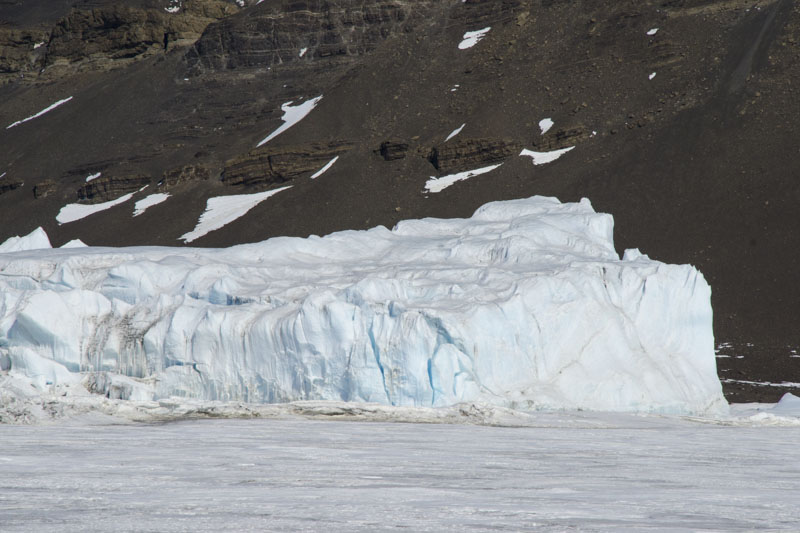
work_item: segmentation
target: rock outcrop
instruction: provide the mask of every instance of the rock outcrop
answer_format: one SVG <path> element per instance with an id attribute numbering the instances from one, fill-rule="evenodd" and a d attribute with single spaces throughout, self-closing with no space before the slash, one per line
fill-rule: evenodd
<path id="1" fill-rule="evenodd" d="M 0 80 L 6 75 L 23 75 L 29 72 L 38 70 L 43 65 L 45 48 L 46 43 L 49 38 L 49 32 L 44 30 L 7 28 L 0 26 Z"/>
<path id="2" fill-rule="evenodd" d="M 541 151 L 550 151 L 574 146 L 588 139 L 592 136 L 592 132 L 582 126 L 575 126 L 575 127 L 551 131 L 534 140 L 533 143 L 536 148 Z"/>
<path id="3" fill-rule="evenodd" d="M 211 171 L 207 168 L 203 166 L 193 165 L 186 165 L 168 170 L 164 173 L 159 183 L 159 189 L 167 190 L 183 184 L 208 180 L 211 176 Z"/>
<path id="4" fill-rule="evenodd" d="M 430 0 L 407 1 L 403 0 L 366 0 L 360 3 L 327 1 L 316 2 L 283 0 L 278 2 L 264 2 L 236 16 L 229 17 L 208 27 L 203 35 L 187 53 L 186 58 L 188 74 L 193 75 L 209 72 L 232 70 L 263 69 L 279 64 L 316 58 L 343 58 L 362 55 L 370 51 L 394 33 L 409 32 L 426 19 L 427 9 L 438 2 Z"/>
<path id="5" fill-rule="evenodd" d="M 239 5 L 231 0 L 186 0 L 176 12 L 169 12 L 160 6 L 145 3 L 138 6 L 111 4 L 88 8 L 84 6 L 72 10 L 52 26 L 19 29 L 0 25 L 0 83 L 23 78 L 26 73 L 37 74 L 44 67 L 74 67 L 78 64 L 85 69 L 106 69 L 125 65 L 129 60 L 138 59 L 165 52 L 175 46 L 188 46 L 196 41 L 209 23 L 222 19 L 239 11 Z M 60 77 L 65 73 L 64 68 L 57 68 L 44 76 Z"/>
<path id="6" fill-rule="evenodd" d="M 222 179 L 224 184 L 232 186 L 253 186 L 264 188 L 289 181 L 294 179 L 317 171 L 333 158 L 346 152 L 353 147 L 352 143 L 338 141 L 326 144 L 320 143 L 279 148 L 266 147 L 257 149 L 231 160 L 226 163 Z"/>
<path id="7" fill-rule="evenodd" d="M 500 139 L 464 139 L 459 141 L 453 140 L 445 144 L 433 147 L 428 154 L 427 159 L 439 172 L 447 174 L 482 167 L 501 162 L 520 151 L 521 145 L 515 141 Z"/>
<path id="8" fill-rule="evenodd" d="M 392 140 L 381 143 L 380 148 L 374 152 L 380 155 L 385 161 L 391 161 L 405 158 L 409 148 L 409 143 L 396 140 Z"/>
<path id="9" fill-rule="evenodd" d="M 21 180 L 16 180 L 6 177 L 0 176 L 0 195 L 5 193 L 16 189 L 20 187 L 24 184 Z"/>
<path id="10" fill-rule="evenodd" d="M 137 191 L 151 183 L 151 177 L 140 174 L 130 174 L 132 175 L 110 176 L 101 176 L 87 183 L 79 188 L 77 192 L 78 199 L 81 203 L 94 204 L 113 200 L 125 194 Z"/>

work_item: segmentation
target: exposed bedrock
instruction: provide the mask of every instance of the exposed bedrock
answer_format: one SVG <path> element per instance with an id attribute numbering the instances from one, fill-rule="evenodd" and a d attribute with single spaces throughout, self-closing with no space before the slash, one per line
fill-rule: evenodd
<path id="1" fill-rule="evenodd" d="M 348 151 L 353 147 L 353 143 L 341 141 L 326 143 L 314 143 L 303 145 L 278 148 L 269 147 L 259 148 L 230 160 L 226 164 L 222 179 L 223 183 L 234 186 L 253 186 L 264 187 L 285 182 L 318 170 L 335 157 Z"/>

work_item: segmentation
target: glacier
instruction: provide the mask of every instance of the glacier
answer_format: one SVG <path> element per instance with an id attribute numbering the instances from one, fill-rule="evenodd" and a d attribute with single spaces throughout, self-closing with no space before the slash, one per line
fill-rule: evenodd
<path id="1" fill-rule="evenodd" d="M 143 401 L 171 398 L 262 403 L 322 400 L 436 407 L 473 402 L 521 410 L 572 409 L 714 415 L 728 413 L 715 365 L 710 286 L 693 266 L 663 264 L 631 249 L 620 258 L 613 245 L 613 216 L 595 212 L 588 200 L 567 204 L 550 197 L 486 203 L 468 219 L 428 219 L 400 221 L 392 230 L 383 227 L 304 238 L 277 237 L 260 243 L 217 249 L 155 247 L 38 249 L 0 253 L 0 381 L 40 395 L 64 386 L 78 386 L 107 397 Z"/>

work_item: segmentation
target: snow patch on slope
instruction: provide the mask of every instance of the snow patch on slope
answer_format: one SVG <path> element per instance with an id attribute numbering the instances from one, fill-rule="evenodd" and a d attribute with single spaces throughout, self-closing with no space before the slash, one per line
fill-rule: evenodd
<path id="1" fill-rule="evenodd" d="M 19 125 L 37 118 L 70 101 L 73 97 L 71 96 L 56 102 L 39 112 L 31 116 L 21 120 L 13 123 L 6 127 L 6 129 L 10 129 Z"/>
<path id="2" fill-rule="evenodd" d="M 262 146 L 294 125 L 307 116 L 316 106 L 322 98 L 322 96 L 317 97 L 299 104 L 292 106 L 292 101 L 282 104 L 281 108 L 283 112 L 282 119 L 284 123 L 256 145 L 258 147 Z"/>
<path id="3" fill-rule="evenodd" d="M 29 382 L 39 394 L 90 379 L 105 373 L 131 378 L 124 394 L 156 400 L 177 396 L 206 401 L 285 402 L 297 400 L 336 400 L 412 406 L 441 406 L 473 402 L 523 409 L 641 410 L 674 413 L 721 413 L 727 409 L 716 373 L 709 286 L 694 267 L 666 265 L 632 252 L 620 261 L 612 243 L 613 217 L 595 212 L 588 201 L 564 204 L 551 197 L 488 203 L 468 219 L 402 221 L 393 230 L 345 231 L 324 237 L 280 238 L 226 249 L 142 248 L 36 251 L 0 255 L 0 356 L 5 374 Z"/>
<path id="4" fill-rule="evenodd" d="M 543 165 L 552 162 L 556 160 L 566 153 L 574 149 L 574 146 L 567 148 L 545 152 L 537 152 L 525 149 L 523 149 L 519 155 L 524 156 L 531 157 L 534 165 Z"/>
<path id="5" fill-rule="evenodd" d="M 486 34 L 490 31 L 491 27 L 486 27 L 486 28 L 479 30 L 469 32 L 465 32 L 460 43 L 459 42 L 458 48 L 462 50 L 467 49 L 472 47 L 485 37 Z"/>
<path id="6" fill-rule="evenodd" d="M 446 143 L 448 141 L 457 135 L 462 131 L 466 124 L 466 122 L 459 127 L 454 130 L 449 134 L 445 140 Z"/>
<path id="7" fill-rule="evenodd" d="M 431 177 L 426 183 L 425 190 L 432 193 L 438 193 L 456 183 L 491 171 L 502 165 L 502 163 L 473 170 L 466 171 L 442 177 Z"/>
<path id="8" fill-rule="evenodd" d="M 544 118 L 546 119 L 542 119 L 539 123 L 539 125 L 541 132 L 542 136 L 543 135 L 553 127 L 554 123 L 551 118 Z"/>
<path id="9" fill-rule="evenodd" d="M 335 157 L 330 160 L 330 161 L 314 174 L 309 178 L 311 179 L 315 179 L 323 174 L 332 167 L 334 163 L 338 160 L 339 156 L 335 156 Z"/>
<path id="10" fill-rule="evenodd" d="M 231 195 L 211 198 L 207 199 L 207 206 L 200 218 L 194 230 L 183 235 L 179 238 L 189 243 L 213 231 L 221 228 L 231 222 L 243 216 L 257 205 L 272 196 L 284 190 L 291 188 L 291 185 L 255 194 Z"/>
<path id="11" fill-rule="evenodd" d="M 111 208 L 127 201 L 132 198 L 134 193 L 129 193 L 114 200 L 96 204 L 68 204 L 61 208 L 56 218 L 60 225 L 82 219 L 91 215 Z"/>
<path id="12" fill-rule="evenodd" d="M 135 202 L 133 216 L 135 217 L 144 213 L 148 208 L 166 201 L 170 197 L 170 193 L 155 193 Z"/>

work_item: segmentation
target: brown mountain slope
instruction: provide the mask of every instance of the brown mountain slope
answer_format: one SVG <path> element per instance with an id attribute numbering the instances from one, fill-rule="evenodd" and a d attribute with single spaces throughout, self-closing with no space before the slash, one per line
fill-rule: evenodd
<path id="1" fill-rule="evenodd" d="M 0 127 L 5 127 L 71 95 L 73 99 L 41 117 L 0 132 L 0 240 L 43 226 L 56 245 L 77 237 L 94 245 L 181 244 L 179 237 L 193 229 L 209 197 L 253 192 L 293 185 L 234 222 L 191 243 L 202 246 L 222 246 L 280 235 L 322 234 L 341 229 L 391 225 L 404 218 L 466 216 L 487 201 L 543 194 L 569 200 L 590 197 L 596 209 L 614 214 L 618 248 L 635 247 L 662 261 L 696 264 L 712 284 L 716 337 L 726 345 L 717 364 L 730 399 L 773 399 L 791 387 L 752 386 L 740 381 L 800 382 L 800 327 L 800 284 L 796 283 L 800 253 L 800 161 L 797 83 L 800 76 L 800 7 L 788 0 L 736 1 L 528 1 L 520 0 L 384 1 L 266 1 L 211 23 L 193 46 L 190 38 L 165 49 L 151 45 L 132 59 L 101 50 L 98 57 L 46 63 L 44 70 L 0 85 Z M 60 225 L 54 219 L 65 203 L 99 203 L 133 192 L 131 201 L 81 220 Z M 260 148 L 255 146 L 281 124 L 281 105 L 321 97 L 310 115 Z M 428 178 L 500 163 L 500 168 L 434 193 L 423 192 Z M 153 192 L 169 192 L 169 199 L 133 219 L 133 202 Z M 542 152 L 576 146 L 555 162 L 536 167 L 522 149 Z M 491 28 L 474 47 L 459 49 L 464 32 Z M 338 161 L 318 180 L 308 177 L 336 155 Z M 162 19 L 168 2 L 141 5 Z M 538 121 L 550 117 L 556 125 L 543 135 Z M 463 131 L 445 143 L 445 138 L 464 123 Z M 100 172 L 90 187 L 85 177 Z"/>

